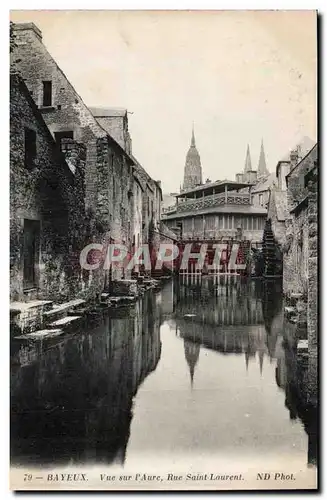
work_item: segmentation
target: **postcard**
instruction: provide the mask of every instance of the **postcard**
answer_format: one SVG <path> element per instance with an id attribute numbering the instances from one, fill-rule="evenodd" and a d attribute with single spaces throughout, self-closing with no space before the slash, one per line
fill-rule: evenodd
<path id="1" fill-rule="evenodd" d="M 14 491 L 91 490 L 316 490 L 318 486 L 318 290 L 318 208 L 319 152 L 317 137 L 317 11 L 295 11 L 172 11 L 12 10 L 10 16 L 10 485 Z"/>

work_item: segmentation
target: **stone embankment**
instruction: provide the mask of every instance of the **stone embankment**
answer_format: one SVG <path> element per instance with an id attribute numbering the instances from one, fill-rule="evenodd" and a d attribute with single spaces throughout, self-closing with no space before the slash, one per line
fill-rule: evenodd
<path id="1" fill-rule="evenodd" d="M 134 304 L 138 298 L 148 291 L 156 291 L 160 289 L 163 282 L 171 277 L 162 275 L 159 279 L 141 276 L 136 279 L 114 281 L 110 290 L 104 292 L 95 300 L 76 299 L 60 304 L 55 304 L 51 301 L 39 300 L 12 303 L 10 309 L 10 317 L 11 337 L 21 341 L 33 341 L 56 337 L 66 334 L 73 333 L 79 330 L 84 329 L 95 322 L 105 314 L 110 314 L 114 309 L 127 307 Z"/>

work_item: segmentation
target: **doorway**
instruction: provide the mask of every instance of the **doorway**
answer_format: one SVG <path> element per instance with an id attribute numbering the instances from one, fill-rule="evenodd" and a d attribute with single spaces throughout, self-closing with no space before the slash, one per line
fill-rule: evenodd
<path id="1" fill-rule="evenodd" d="M 34 220 L 24 219 L 24 248 L 23 250 L 24 254 L 23 285 L 24 289 L 29 289 L 37 287 L 37 267 L 39 260 L 40 229 L 40 221 Z"/>

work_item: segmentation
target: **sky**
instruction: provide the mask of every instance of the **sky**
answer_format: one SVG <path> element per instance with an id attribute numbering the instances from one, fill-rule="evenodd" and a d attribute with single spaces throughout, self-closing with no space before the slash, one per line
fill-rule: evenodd
<path id="1" fill-rule="evenodd" d="M 317 54 L 316 15 L 314 11 L 40 11 L 10 11 L 13 22 L 34 22 L 42 31 L 44 44 L 88 106 L 127 107 L 134 155 L 153 178 L 162 181 L 163 193 L 176 192 L 183 181 L 185 158 L 191 140 L 192 122 L 194 122 L 196 143 L 201 159 L 204 180 L 233 179 L 244 167 L 247 143 L 250 147 L 253 168 L 257 167 L 261 142 L 263 138 L 268 169 L 273 172 L 278 161 L 306 135 L 316 141 L 316 88 Z"/>

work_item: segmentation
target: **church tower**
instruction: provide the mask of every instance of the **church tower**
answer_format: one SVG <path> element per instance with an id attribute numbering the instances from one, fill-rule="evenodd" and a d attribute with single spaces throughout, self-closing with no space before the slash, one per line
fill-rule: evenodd
<path id="1" fill-rule="evenodd" d="M 200 156 L 196 147 L 195 140 L 194 129 L 193 125 L 192 131 L 191 144 L 187 154 L 186 159 L 184 170 L 184 176 L 183 189 L 186 190 L 194 188 L 197 185 L 202 184 L 202 170 Z"/>
<path id="2" fill-rule="evenodd" d="M 266 165 L 265 153 L 264 150 L 263 139 L 262 139 L 258 167 L 258 178 L 261 177 L 263 177 L 269 175 L 269 172 Z"/>

